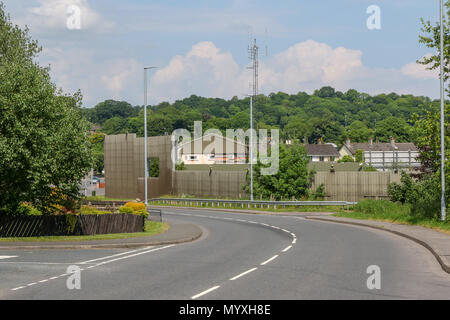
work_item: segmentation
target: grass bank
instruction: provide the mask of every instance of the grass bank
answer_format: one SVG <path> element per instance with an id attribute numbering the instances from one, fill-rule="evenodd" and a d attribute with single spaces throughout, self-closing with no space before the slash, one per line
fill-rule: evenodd
<path id="1" fill-rule="evenodd" d="M 107 234 L 88 236 L 59 236 L 37 237 L 10 238 L 0 238 L 0 242 L 15 242 L 19 241 L 28 242 L 49 242 L 80 241 L 103 240 L 107 240 L 120 239 L 152 236 L 160 234 L 168 230 L 170 226 L 166 223 L 160 222 L 146 221 L 145 226 L 145 231 L 136 233 L 127 233 Z"/>
<path id="2" fill-rule="evenodd" d="M 411 215 L 411 210 L 409 206 L 391 202 L 386 200 L 362 200 L 354 207 L 352 211 L 347 212 L 343 211 L 333 214 L 333 216 L 350 218 L 362 220 L 372 220 L 389 222 L 393 223 L 422 226 L 429 228 L 448 234 L 450 234 L 450 220 L 445 221 L 424 217 L 415 216 Z"/>
<path id="3" fill-rule="evenodd" d="M 262 208 L 258 206 L 259 207 L 252 207 L 248 208 L 247 206 L 242 207 L 240 204 L 233 205 L 232 203 L 231 207 L 227 204 L 225 207 L 221 206 L 213 206 L 204 204 L 203 206 L 195 204 L 189 205 L 189 198 L 186 198 L 187 205 L 184 203 L 174 203 L 176 204 L 164 203 L 163 201 L 153 202 L 150 203 L 150 206 L 156 206 L 179 207 L 200 208 L 223 209 L 229 209 L 243 211 L 249 211 L 249 213 L 253 213 L 250 211 L 260 211 L 261 213 L 268 212 L 289 212 L 293 213 L 316 212 L 341 212 L 342 208 L 339 206 L 300 206 L 296 207 L 290 206 L 282 207 L 284 206 L 279 206 L 275 209 L 272 207 L 268 208 L 266 207 Z"/>

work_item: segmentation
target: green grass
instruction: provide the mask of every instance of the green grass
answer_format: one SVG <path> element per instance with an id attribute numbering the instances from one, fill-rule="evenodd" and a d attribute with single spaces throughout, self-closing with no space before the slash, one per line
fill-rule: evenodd
<path id="1" fill-rule="evenodd" d="M 111 198 L 104 196 L 86 196 L 88 197 L 83 197 L 83 200 L 90 201 L 133 201 L 137 199 L 125 198 Z"/>
<path id="2" fill-rule="evenodd" d="M 15 242 L 19 241 L 28 242 L 53 242 L 76 241 L 107 240 L 120 239 L 152 236 L 160 234 L 168 230 L 170 226 L 166 223 L 161 222 L 145 221 L 145 231 L 136 233 L 127 233 L 107 234 L 88 236 L 59 236 L 37 237 L 10 238 L 0 238 L 0 242 Z"/>
<path id="3" fill-rule="evenodd" d="M 226 207 L 220 206 L 213 206 L 204 204 L 203 206 L 197 205 L 194 202 L 191 207 L 189 204 L 189 198 L 186 198 L 187 204 L 182 203 L 172 204 L 168 203 L 164 203 L 161 201 L 155 202 L 151 202 L 150 206 L 160 206 L 181 207 L 204 208 L 228 209 L 244 211 L 261 211 L 261 213 L 268 212 L 290 212 L 294 213 L 299 212 L 341 212 L 342 208 L 339 206 L 321 206 L 323 207 L 315 206 L 300 206 L 296 207 L 292 206 L 287 206 L 284 208 L 278 205 L 276 209 L 272 207 L 268 208 L 266 207 L 262 208 L 258 207 L 257 208 L 253 207 L 249 208 L 244 205 L 244 209 L 240 204 L 232 204 L 231 208 L 227 203 Z"/>
<path id="4" fill-rule="evenodd" d="M 445 233 L 450 234 L 450 220 L 444 222 L 437 219 L 424 218 L 411 215 L 409 205 L 404 205 L 384 200 L 362 200 L 353 209 L 353 211 L 348 212 L 342 211 L 335 214 L 333 216 L 350 218 L 362 220 L 371 220 L 388 222 L 402 224 L 423 226 L 429 228 Z"/>

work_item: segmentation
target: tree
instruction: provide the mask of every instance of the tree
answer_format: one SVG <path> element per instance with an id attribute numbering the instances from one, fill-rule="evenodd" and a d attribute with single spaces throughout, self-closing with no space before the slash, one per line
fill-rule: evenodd
<path id="1" fill-rule="evenodd" d="M 419 42 L 425 44 L 428 48 L 432 48 L 436 50 L 436 54 L 430 56 L 426 56 L 416 62 L 428 66 L 429 70 L 440 70 L 440 22 L 437 22 L 434 26 L 429 20 L 425 21 L 422 17 L 421 21 L 422 25 L 421 31 L 427 35 L 419 35 Z M 448 17 L 450 14 L 450 1 L 446 1 L 445 6 L 447 9 L 447 15 L 444 14 L 444 79 L 448 81 L 450 74 L 450 26 Z"/>
<path id="2" fill-rule="evenodd" d="M 92 159 L 90 144 L 87 138 L 88 123 L 82 116 L 80 107 L 82 98 L 79 92 L 72 95 L 63 94 L 50 80 L 49 68 L 43 68 L 33 61 L 41 50 L 37 42 L 28 37 L 28 29 L 21 30 L 18 26 L 13 26 L 4 10 L 4 6 L 0 2 L 0 170 L 0 214 L 16 214 L 21 203 L 28 202 L 45 213 L 51 212 L 55 205 L 69 199 L 76 199 L 78 195 L 78 183 L 91 167 Z"/>
<path id="3" fill-rule="evenodd" d="M 305 149 L 300 145 L 293 145 L 289 147 L 280 144 L 279 157 L 279 171 L 274 175 L 262 175 L 260 170 L 263 166 L 259 161 L 254 167 L 254 194 L 258 197 L 262 196 L 262 198 L 268 199 L 272 197 L 277 200 L 284 199 L 290 199 L 293 197 L 296 199 L 301 199 L 309 196 L 309 190 L 314 174 L 308 171 L 307 165 L 309 161 Z M 248 174 L 247 179 L 247 183 L 244 189 L 248 193 L 250 193 L 250 179 Z"/>

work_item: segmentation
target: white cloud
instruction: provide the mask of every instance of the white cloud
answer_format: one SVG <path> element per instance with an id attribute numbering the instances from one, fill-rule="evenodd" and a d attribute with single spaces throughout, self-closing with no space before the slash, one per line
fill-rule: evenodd
<path id="1" fill-rule="evenodd" d="M 437 70 L 428 70 L 427 67 L 421 64 L 415 63 L 417 62 L 413 62 L 407 64 L 402 67 L 401 71 L 403 74 L 412 78 L 419 79 L 438 79 L 439 77 L 439 71 Z M 428 58 L 432 56 L 432 54 L 426 54 L 428 55 L 423 56 Z"/>
<path id="2" fill-rule="evenodd" d="M 435 77 L 428 76 L 426 72 L 411 63 L 399 68 L 373 68 L 362 65 L 362 51 L 340 47 L 334 48 L 324 43 L 309 40 L 294 45 L 271 58 L 260 62 L 259 77 L 260 92 L 265 94 L 281 91 L 289 93 L 304 91 L 311 93 L 322 86 L 329 85 L 343 92 L 352 88 L 372 94 L 387 92 L 407 93 L 437 97 L 438 93 Z M 151 73 L 149 88 L 149 102 L 154 103 L 165 101 L 171 102 L 194 94 L 209 97 L 231 98 L 233 96 L 242 96 L 251 92 L 249 85 L 253 73 L 244 66 L 239 66 L 230 52 L 223 51 L 211 42 L 201 42 L 194 45 L 186 54 L 174 56 L 167 65 Z M 132 58 L 102 58 L 93 50 L 72 49 L 66 50 L 56 47 L 51 49 L 45 49 L 40 62 L 51 65 L 52 78 L 58 86 L 71 93 L 80 88 L 84 96 L 84 106 L 92 106 L 103 100 L 111 98 L 128 101 L 133 104 L 142 104 L 143 96 L 143 64 Z"/>
<path id="3" fill-rule="evenodd" d="M 165 100 L 172 100 L 194 94 L 212 97 L 217 97 L 230 96 L 237 88 L 235 83 L 240 74 L 240 68 L 229 52 L 223 52 L 219 49 L 211 42 L 200 42 L 193 46 L 191 50 L 184 56 L 174 56 L 167 66 L 155 72 L 154 76 L 151 78 L 150 89 L 154 96 L 158 101 Z"/>
<path id="4" fill-rule="evenodd" d="M 66 12 L 70 6 L 77 6 L 80 10 L 81 30 L 87 30 L 97 32 L 104 32 L 110 30 L 114 25 L 113 23 L 106 20 L 89 6 L 88 0 L 38 0 L 39 6 L 30 8 L 27 9 L 25 14 L 17 18 L 16 22 L 20 25 L 28 25 L 35 32 L 55 32 L 68 30 L 67 27 L 67 20 L 70 15 Z"/>
<path id="5" fill-rule="evenodd" d="M 92 50 L 78 49 L 64 50 L 58 47 L 43 50 L 40 61 L 42 65 L 46 65 L 50 64 L 52 80 L 57 86 L 63 88 L 64 92 L 72 93 L 80 89 L 84 98 L 84 106 L 90 107 L 105 99 L 110 99 L 125 100 L 136 103 L 139 103 L 138 97 L 142 94 L 142 70 L 143 66 L 137 60 L 129 58 L 130 59 L 117 58 L 100 60 Z"/>
<path id="6" fill-rule="evenodd" d="M 312 40 L 308 40 L 297 44 L 276 55 L 274 59 L 264 64 L 261 70 L 261 87 L 262 91 L 279 91 L 296 92 L 300 90 L 313 90 L 325 84 L 339 88 L 345 86 L 346 81 L 356 78 L 362 72 L 361 51 L 347 49 L 342 47 L 334 49 L 326 44 L 317 42 Z"/>

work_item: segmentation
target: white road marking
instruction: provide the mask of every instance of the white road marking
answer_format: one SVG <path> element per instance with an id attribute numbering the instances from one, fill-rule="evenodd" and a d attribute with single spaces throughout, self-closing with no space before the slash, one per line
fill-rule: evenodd
<path id="1" fill-rule="evenodd" d="M 285 252 L 292 248 L 292 245 L 291 245 L 286 248 L 281 251 L 284 252 Z"/>
<path id="2" fill-rule="evenodd" d="M 215 286 L 211 288 L 191 297 L 191 299 L 195 299 L 200 297 L 217 289 L 221 287 L 219 286 Z"/>
<path id="3" fill-rule="evenodd" d="M 228 280 L 231 280 L 232 281 L 237 279 L 247 274 L 256 270 L 257 270 L 256 266 L 255 268 L 253 268 L 242 273 Z"/>
<path id="4" fill-rule="evenodd" d="M 0 261 L 2 259 L 6 259 L 18 257 L 19 256 L 0 256 Z"/>
<path id="5" fill-rule="evenodd" d="M 104 261 L 88 267 L 86 269 L 88 269 L 103 265 L 109 263 L 133 257 L 147 253 L 160 250 L 171 247 L 175 246 L 174 244 L 166 246 L 157 248 L 145 251 L 143 251 L 133 254 L 109 260 Z M 47 282 L 47 281 L 56 279 L 70 275 L 71 274 L 65 273 L 58 276 L 53 277 L 36 282 L 31 283 L 24 286 L 19 287 L 11 289 L 11 290 L 15 291 L 21 289 L 31 286 L 35 285 L 35 284 Z M 86 263 L 92 261 L 104 260 L 104 259 L 124 254 L 139 251 L 137 250 L 134 250 L 115 255 L 105 257 L 91 260 L 83 262 Z M 145 248 L 139 250 L 142 250 L 147 249 L 151 247 L 147 247 Z M 84 269 L 80 269 L 80 271 L 83 271 Z M 83 264 L 82 261 L 81 263 L 77 263 L 79 264 Z"/>
<path id="6" fill-rule="evenodd" d="M 295 244 L 297 239 L 295 237 L 294 240 L 293 239 L 292 244 Z"/>
<path id="7" fill-rule="evenodd" d="M 263 265 L 264 265 L 272 261 L 278 257 L 278 255 L 276 255 L 271 258 L 267 260 L 260 264 Z"/>
<path id="8" fill-rule="evenodd" d="M 152 248 L 152 246 L 147 247 L 125 252 L 99 258 L 85 261 L 76 263 L 72 263 L 75 265 L 79 265 L 77 264 L 83 265 L 81 264 L 86 264 L 106 259 L 124 255 L 139 251 L 146 250 L 150 248 Z"/>

